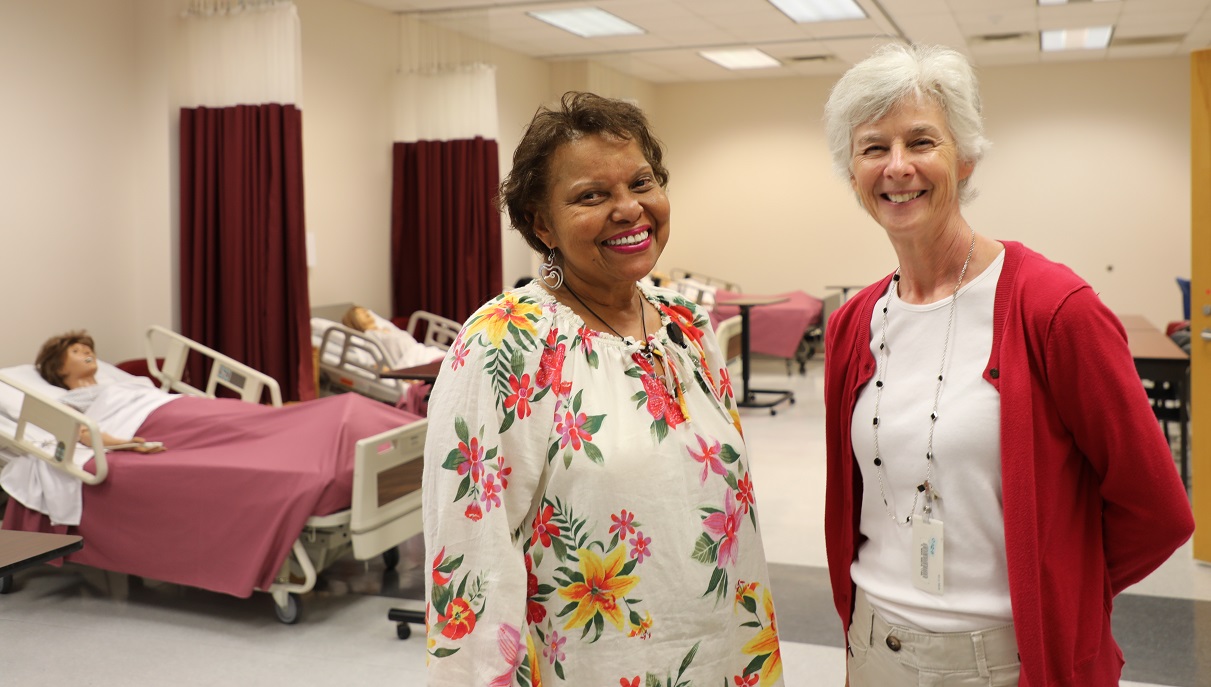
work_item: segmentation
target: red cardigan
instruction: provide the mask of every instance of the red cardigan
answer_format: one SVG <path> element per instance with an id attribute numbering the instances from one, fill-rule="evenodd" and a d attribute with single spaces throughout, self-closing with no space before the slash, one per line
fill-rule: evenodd
<path id="1" fill-rule="evenodd" d="M 995 296 L 992 351 L 982 376 L 999 391 L 1001 404 L 1002 487 L 1008 576 L 1023 687 L 1117 687 L 1124 661 L 1111 633 L 1112 597 L 1158 568 L 1192 533 L 1194 524 L 1188 499 L 1132 361 L 1123 326 L 1086 283 L 1068 269 L 1015 242 L 1005 241 L 1005 260 Z M 870 351 L 870 322 L 875 302 L 887 289 L 891 275 L 853 296 L 827 323 L 825 388 L 827 449 L 826 544 L 834 601 L 846 632 L 852 616 L 854 586 L 849 573 L 860 543 L 859 524 L 863 486 L 851 445 L 851 417 L 860 390 L 874 375 L 876 363 Z"/>

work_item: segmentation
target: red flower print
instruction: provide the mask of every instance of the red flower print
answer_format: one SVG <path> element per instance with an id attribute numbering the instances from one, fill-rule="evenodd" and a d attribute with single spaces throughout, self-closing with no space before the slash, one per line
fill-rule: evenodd
<path id="1" fill-rule="evenodd" d="M 639 687 L 640 683 L 640 676 L 636 676 L 630 679 L 624 678 L 620 678 L 619 682 L 621 687 Z"/>
<path id="2" fill-rule="evenodd" d="M 508 478 L 512 471 L 512 467 L 504 467 L 504 456 L 500 455 L 498 458 L 498 469 L 497 473 L 501 486 L 502 491 L 508 488 Z"/>
<path id="3" fill-rule="evenodd" d="M 465 363 L 468 353 L 468 349 L 460 338 L 454 344 L 451 351 L 451 369 L 456 370 Z"/>
<path id="4" fill-rule="evenodd" d="M 444 563 L 444 558 L 445 546 L 438 553 L 433 562 L 433 569 L 432 576 L 435 585 L 439 586 L 447 584 L 451 579 L 453 573 L 443 573 L 437 569 Z"/>
<path id="5" fill-rule="evenodd" d="M 635 536 L 628 541 L 632 545 L 631 556 L 637 559 L 637 563 L 641 564 L 645 558 L 650 556 L 651 552 L 648 547 L 651 542 L 651 537 L 645 537 L 641 531 L 636 531 Z"/>
<path id="6" fill-rule="evenodd" d="M 561 436 L 560 449 L 571 444 L 573 451 L 579 451 L 582 446 L 582 441 L 591 441 L 593 436 L 584 430 L 583 426 L 588 419 L 586 414 L 582 412 L 574 416 L 572 412 L 566 412 L 564 418 L 558 421 L 556 430 Z"/>
<path id="7" fill-rule="evenodd" d="M 584 353 L 587 355 L 591 354 L 593 350 L 593 340 L 598 333 L 586 326 L 582 326 L 576 330 L 581 339 L 581 347 Z"/>
<path id="8" fill-rule="evenodd" d="M 552 329 L 547 339 L 547 344 L 540 357 L 539 369 L 536 375 L 535 381 L 537 388 L 545 388 L 553 385 L 558 392 L 562 384 L 562 370 L 566 354 L 566 345 L 561 343 L 556 346 L 554 341 L 558 330 Z"/>
<path id="9" fill-rule="evenodd" d="M 609 529 L 611 535 L 617 532 L 624 538 L 635 531 L 635 527 L 632 524 L 634 520 L 634 514 L 624 509 L 618 514 L 610 516 L 613 523 Z"/>
<path id="10" fill-rule="evenodd" d="M 478 504 L 472 503 L 465 511 L 465 517 L 473 521 L 478 521 L 482 518 L 483 514 L 482 510 Z"/>
<path id="11" fill-rule="evenodd" d="M 486 475 L 483 485 L 483 491 L 481 495 L 481 499 L 484 503 L 485 512 L 490 512 L 493 506 L 499 507 L 502 504 L 499 496 L 500 490 L 499 484 L 496 482 L 495 475 L 490 473 Z"/>
<path id="12" fill-rule="evenodd" d="M 754 503 L 755 499 L 750 474 L 746 473 L 742 479 L 738 481 L 738 491 L 735 498 L 741 503 L 743 513 L 747 514 Z"/>
<path id="13" fill-rule="evenodd" d="M 747 677 L 739 675 L 734 676 L 734 684 L 738 687 L 754 687 L 758 685 L 760 674 L 755 672 L 748 675 Z"/>
<path id="14" fill-rule="evenodd" d="M 647 396 L 647 409 L 654 419 L 658 420 L 664 417 L 669 400 L 670 400 L 661 380 L 655 376 L 650 374 L 646 374 L 641 377 L 641 381 Z"/>
<path id="15" fill-rule="evenodd" d="M 530 386 L 530 374 L 523 374 L 521 378 L 511 374 L 508 381 L 512 392 L 504 401 L 505 409 L 512 409 L 515 405 L 518 419 L 525 419 L 530 413 L 530 397 L 535 389 Z"/>
<path id="16" fill-rule="evenodd" d="M 460 441 L 457 448 L 466 460 L 458 465 L 457 471 L 459 475 L 464 475 L 470 472 L 472 482 L 478 483 L 482 480 L 484 470 L 483 461 L 484 452 L 477 437 L 471 437 L 469 445 Z"/>
<path id="17" fill-rule="evenodd" d="M 736 510 L 734 492 L 729 488 L 724 499 L 725 512 L 719 512 L 711 513 L 702 523 L 709 534 L 720 539 L 720 544 L 718 550 L 717 567 L 722 568 L 737 561 L 738 549 L 738 533 L 740 517 L 740 512 Z"/>
<path id="18" fill-rule="evenodd" d="M 540 541 L 544 548 L 549 548 L 551 545 L 551 538 L 560 536 L 560 530 L 558 525 L 550 521 L 553 514 L 553 506 L 548 504 L 541 509 L 535 516 L 532 526 L 533 532 L 531 540 L 531 546 L 537 545 Z"/>
<path id="19" fill-rule="evenodd" d="M 453 640 L 460 639 L 473 631 L 476 623 L 476 615 L 465 599 L 459 597 L 450 602 L 445 615 L 439 614 L 439 622 L 447 622 L 442 631 L 443 635 Z"/>
<path id="20" fill-rule="evenodd" d="M 724 396 L 729 397 L 734 397 L 729 371 L 727 367 L 722 367 L 719 372 L 720 380 L 720 389 Z"/>
<path id="21" fill-rule="evenodd" d="M 544 605 L 537 601 L 531 599 L 527 601 L 527 623 L 534 625 L 542 623 L 546 616 L 546 610 Z"/>
<path id="22" fill-rule="evenodd" d="M 693 449 L 686 449 L 694 460 L 703 464 L 703 469 L 700 478 L 700 485 L 705 483 L 711 471 L 722 476 L 728 474 L 719 456 L 722 450 L 721 443 L 716 439 L 712 446 L 700 435 L 696 435 L 702 454 L 695 453 Z"/>

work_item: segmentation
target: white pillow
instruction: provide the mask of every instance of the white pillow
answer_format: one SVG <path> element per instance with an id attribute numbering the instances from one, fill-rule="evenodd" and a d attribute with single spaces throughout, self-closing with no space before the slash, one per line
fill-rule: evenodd
<path id="1" fill-rule="evenodd" d="M 33 364 L 26 364 L 0 369 L 1 374 L 29 388 L 53 399 L 57 400 L 69 391 L 51 384 L 43 379 Z M 7 384 L 0 383 L 0 414 L 15 419 L 19 416 L 25 393 Z M 98 361 L 97 382 L 104 383 L 133 379 L 137 377 L 128 373 L 105 361 Z"/>

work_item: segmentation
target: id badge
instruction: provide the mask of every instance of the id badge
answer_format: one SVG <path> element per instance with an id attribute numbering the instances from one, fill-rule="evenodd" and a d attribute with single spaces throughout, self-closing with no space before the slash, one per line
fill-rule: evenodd
<path id="1" fill-rule="evenodd" d="M 943 572 L 943 522 L 935 517 L 928 522 L 923 518 L 914 518 L 912 524 L 913 543 L 912 568 L 912 576 L 915 587 L 929 593 L 942 595 L 944 583 Z"/>

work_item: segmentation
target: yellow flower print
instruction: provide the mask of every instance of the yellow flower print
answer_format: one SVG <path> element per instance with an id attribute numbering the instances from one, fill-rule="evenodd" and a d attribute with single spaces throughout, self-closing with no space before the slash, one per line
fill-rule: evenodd
<path id="1" fill-rule="evenodd" d="M 742 648 L 742 652 L 747 655 L 754 656 L 769 655 L 759 672 L 760 678 L 759 687 L 765 687 L 774 684 L 781 678 L 782 672 L 779 643 L 774 608 L 771 595 L 768 589 L 764 589 L 763 594 L 763 605 L 769 620 L 768 625 L 762 629 Z"/>
<path id="2" fill-rule="evenodd" d="M 484 330 L 494 346 L 498 348 L 508 332 L 510 325 L 532 336 L 535 332 L 534 326 L 528 316 L 540 316 L 541 307 L 535 304 L 521 302 L 513 293 L 506 293 L 499 300 L 484 307 L 477 313 L 475 319 L 466 329 L 465 336 L 469 336 Z"/>
<path id="3" fill-rule="evenodd" d="M 737 612 L 740 605 L 743 605 L 752 612 L 755 612 L 757 599 L 756 590 L 760 585 L 756 582 L 746 582 L 741 580 L 736 583 L 736 592 L 734 602 L 734 612 Z"/>
<path id="4" fill-rule="evenodd" d="M 584 626 L 599 612 L 619 630 L 624 630 L 624 614 L 618 603 L 639 583 L 640 577 L 618 575 L 624 564 L 624 546 L 619 546 L 608 554 L 604 563 L 598 555 L 589 549 L 578 549 L 580 571 L 584 582 L 575 582 L 559 591 L 560 597 L 579 604 L 564 628 L 568 630 Z"/>
<path id="5" fill-rule="evenodd" d="M 647 612 L 639 625 L 632 624 L 628 637 L 640 637 L 647 640 L 651 635 L 650 630 L 652 626 L 653 622 L 650 612 Z"/>

